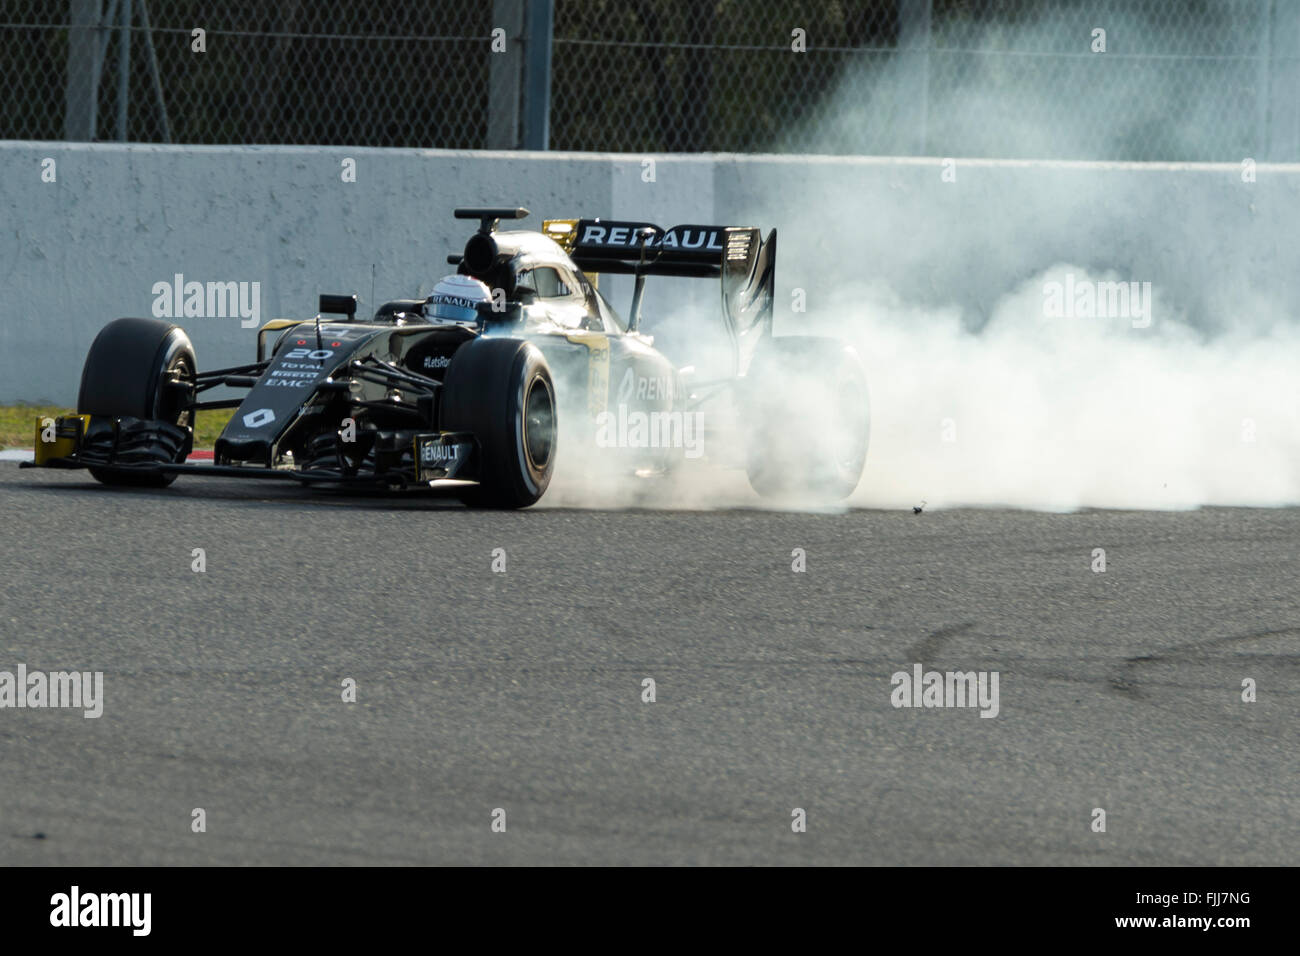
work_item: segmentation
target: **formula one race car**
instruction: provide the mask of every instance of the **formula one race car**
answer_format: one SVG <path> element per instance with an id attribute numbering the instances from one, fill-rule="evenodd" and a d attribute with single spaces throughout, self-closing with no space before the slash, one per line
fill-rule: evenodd
<path id="1" fill-rule="evenodd" d="M 664 230 L 646 223 L 599 220 L 548 220 L 542 232 L 497 230 L 499 220 L 526 217 L 526 208 L 457 208 L 455 217 L 481 221 L 460 255 L 447 256 L 458 272 L 439 282 L 429 298 L 387 302 L 368 320 L 358 320 L 356 295 L 322 295 L 314 319 L 270 321 L 258 331 L 256 363 L 200 372 L 190 340 L 181 328 L 162 319 L 120 318 L 99 332 L 85 361 L 76 415 L 38 422 L 35 467 L 86 468 L 104 484 L 163 486 L 182 474 L 274 478 L 350 485 L 407 486 L 445 482 L 468 503 L 494 507 L 527 507 L 545 493 L 563 447 L 627 474 L 661 473 L 703 453 L 699 421 L 705 406 L 721 407 L 752 485 L 761 495 L 809 494 L 821 499 L 845 498 L 857 485 L 866 455 L 869 420 L 865 375 L 852 347 L 828 338 L 771 336 L 776 231 L 764 238 L 753 228 L 683 225 Z M 638 328 L 647 276 L 687 276 L 720 280 L 730 369 L 714 381 L 694 381 L 692 367 L 675 367 Z M 188 463 L 197 409 L 237 408 L 215 444 L 212 464 Z M 599 274 L 632 275 L 635 289 L 626 321 L 596 289 Z M 218 386 L 249 390 L 243 398 L 203 401 L 200 394 Z"/>

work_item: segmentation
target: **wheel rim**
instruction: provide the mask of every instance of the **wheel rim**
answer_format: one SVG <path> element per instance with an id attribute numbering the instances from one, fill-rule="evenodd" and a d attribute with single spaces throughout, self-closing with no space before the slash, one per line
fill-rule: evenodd
<path id="1" fill-rule="evenodd" d="M 555 422 L 554 399 L 549 383 L 539 376 L 531 382 L 525 397 L 523 420 L 523 445 L 531 470 L 542 471 L 549 465 L 555 442 Z"/>
<path id="2" fill-rule="evenodd" d="M 193 385 L 195 373 L 188 356 L 182 353 L 173 358 L 165 370 L 157 398 L 157 418 L 184 427 L 189 425 L 192 413 L 189 407 L 188 391 Z"/>
<path id="3" fill-rule="evenodd" d="M 851 378 L 840 381 L 832 408 L 839 410 L 838 427 L 831 430 L 833 459 L 842 471 L 849 471 L 858 466 L 861 456 L 861 436 L 864 430 L 863 391 L 858 383 Z"/>

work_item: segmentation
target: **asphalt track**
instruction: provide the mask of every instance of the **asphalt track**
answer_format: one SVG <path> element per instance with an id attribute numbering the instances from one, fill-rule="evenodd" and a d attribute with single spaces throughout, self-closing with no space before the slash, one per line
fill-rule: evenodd
<path id="1" fill-rule="evenodd" d="M 184 478 L 166 492 L 102 490 L 80 474 L 23 471 L 0 463 L 0 668 L 103 670 L 106 710 L 97 721 L 70 710 L 0 709 L 0 864 L 688 864 L 1295 864 L 1299 858 L 1300 509 L 1039 514 L 1010 511 L 776 513 L 762 510 L 476 513 L 428 496 L 348 498 L 286 486 Z M 1000 672 L 1000 713 L 986 720 L 973 709 L 894 709 L 890 674 L 912 667 Z M 807 833 L 791 832 L 792 809 L 807 810 Z M 806 549 L 807 572 L 792 573 L 792 548 Z M 342 679 L 356 679 L 357 703 L 341 701 Z M 506 573 L 490 571 L 493 548 L 506 549 Z M 191 832 L 192 809 L 206 810 L 206 833 Z M 1241 701 L 1244 678 L 1257 681 L 1257 702 Z M 206 572 L 191 571 L 193 548 L 206 550 Z M 1090 829 L 1096 807 L 1107 810 L 1106 833 Z M 493 809 L 506 810 L 506 832 L 491 832 Z M 1106 549 L 1107 571 L 1090 570 L 1096 547 Z M 641 701 L 645 677 L 656 680 L 657 701 Z"/>

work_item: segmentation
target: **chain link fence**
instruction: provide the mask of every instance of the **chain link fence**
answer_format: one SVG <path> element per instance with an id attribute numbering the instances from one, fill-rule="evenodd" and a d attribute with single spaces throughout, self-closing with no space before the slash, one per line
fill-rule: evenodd
<path id="1" fill-rule="evenodd" d="M 0 0 L 0 138 L 235 144 L 311 144 L 457 148 L 517 148 L 530 144 L 529 116 L 540 116 L 549 149 L 622 152 L 719 151 L 1178 161 L 1300 158 L 1297 111 L 1300 100 L 1300 3 L 1293 0 L 647 0 L 429 0 Z M 544 87 L 528 71 L 539 56 Z"/>

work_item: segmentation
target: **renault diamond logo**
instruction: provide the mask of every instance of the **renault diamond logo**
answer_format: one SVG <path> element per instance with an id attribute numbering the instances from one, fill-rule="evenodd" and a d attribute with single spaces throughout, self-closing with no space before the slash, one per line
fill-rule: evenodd
<path id="1" fill-rule="evenodd" d="M 272 422 L 275 420 L 275 414 L 270 408 L 262 408 L 243 416 L 243 422 L 247 428 L 259 428 Z"/>

